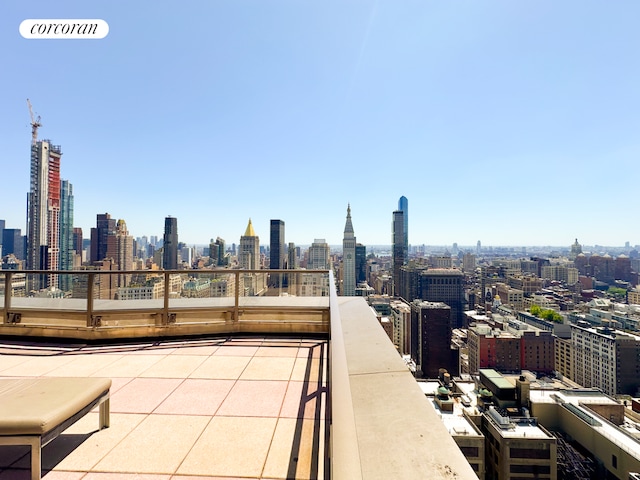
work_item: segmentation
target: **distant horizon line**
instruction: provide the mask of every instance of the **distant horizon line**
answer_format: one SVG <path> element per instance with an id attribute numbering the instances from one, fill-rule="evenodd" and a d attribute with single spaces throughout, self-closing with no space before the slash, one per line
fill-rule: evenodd
<path id="1" fill-rule="evenodd" d="M 551 249 L 570 250 L 572 245 L 552 245 L 548 244 L 546 245 L 482 245 L 480 250 L 502 248 L 515 249 L 530 248 L 539 249 Z M 582 249 L 586 248 L 635 249 L 640 248 L 640 245 L 599 245 L 601 244 L 587 245 L 581 244 Z M 451 249 L 454 247 L 450 244 L 409 244 L 409 248 L 423 247 L 428 248 L 440 248 Z M 394 244 L 368 244 L 360 243 L 366 247 L 391 249 Z M 186 246 L 203 247 L 208 247 L 210 243 L 193 243 L 185 242 L 178 240 Z M 459 245 L 457 250 L 473 250 L 474 252 L 478 249 L 476 245 Z M 342 243 L 328 243 L 329 247 L 338 247 L 342 248 Z M 310 247 L 313 243 L 295 244 L 296 247 Z M 260 246 L 269 247 L 270 243 L 260 243 Z M 239 245 L 239 242 L 230 242 L 233 244 Z M 226 245 L 230 245 L 226 241 Z"/>

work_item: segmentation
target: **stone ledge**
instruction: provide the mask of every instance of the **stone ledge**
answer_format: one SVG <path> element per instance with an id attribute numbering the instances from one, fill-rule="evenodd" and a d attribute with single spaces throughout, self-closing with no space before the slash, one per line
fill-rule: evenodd
<path id="1" fill-rule="evenodd" d="M 343 331 L 362 473 L 363 479 L 414 478 L 473 480 L 478 478 L 436 414 L 427 404 L 427 400 L 364 299 L 351 297 L 339 297 L 338 301 Z"/>

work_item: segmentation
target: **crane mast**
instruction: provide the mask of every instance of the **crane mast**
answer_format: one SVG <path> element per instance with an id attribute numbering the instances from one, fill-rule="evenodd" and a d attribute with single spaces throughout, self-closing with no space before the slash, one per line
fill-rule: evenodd
<path id="1" fill-rule="evenodd" d="M 41 125 L 40 121 L 41 117 L 39 115 L 36 119 L 33 112 L 32 106 L 29 99 L 27 99 L 27 102 L 31 119 L 32 135 L 32 145 L 35 145 L 37 142 L 37 131 L 38 129 Z"/>

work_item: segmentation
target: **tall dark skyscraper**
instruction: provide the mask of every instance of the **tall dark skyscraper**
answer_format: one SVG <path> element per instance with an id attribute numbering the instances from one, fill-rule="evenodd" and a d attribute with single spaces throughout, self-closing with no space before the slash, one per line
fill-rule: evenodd
<path id="1" fill-rule="evenodd" d="M 366 246 L 360 243 L 357 243 L 355 249 L 355 262 L 356 280 L 356 284 L 367 281 L 366 274 L 366 267 L 367 263 L 366 258 Z"/>
<path id="2" fill-rule="evenodd" d="M 116 235 L 116 219 L 112 219 L 109 213 L 97 214 L 96 219 L 96 228 L 91 228 L 91 235 L 90 260 L 92 263 L 101 261 L 106 258 L 108 245 L 108 237 Z"/>
<path id="3" fill-rule="evenodd" d="M 451 307 L 441 302 L 432 302 L 416 300 L 411 305 L 411 356 L 416 362 L 417 374 L 425 378 L 437 378 L 440 368 L 444 368 L 455 375 L 458 370 L 455 360 L 455 351 L 451 351 L 451 336 L 452 330 L 450 321 Z"/>
<path id="4" fill-rule="evenodd" d="M 459 270 L 451 268 L 435 268 L 422 271 L 420 275 L 419 298 L 426 301 L 435 302 L 443 302 L 451 308 L 451 328 L 460 328 L 464 327 L 464 317 L 463 313 L 466 305 L 464 290 L 464 274 Z"/>
<path id="5" fill-rule="evenodd" d="M 286 257 L 285 236 L 285 226 L 284 221 L 275 219 L 270 220 L 270 269 L 283 269 Z"/>
<path id="6" fill-rule="evenodd" d="M 286 256 L 284 221 L 276 219 L 271 219 L 270 224 L 270 258 L 269 269 L 283 269 L 285 264 Z M 276 287 L 279 285 L 286 286 L 286 277 L 282 274 L 271 274 L 269 277 L 269 287 Z"/>
<path id="7" fill-rule="evenodd" d="M 404 245 L 404 249 L 403 256 L 404 254 L 405 264 L 408 260 L 409 253 L 408 246 L 408 200 L 405 196 L 401 196 L 398 202 L 398 210 L 403 212 L 403 229 Z"/>
<path id="8" fill-rule="evenodd" d="M 2 255 L 14 254 L 17 259 L 24 260 L 24 239 L 21 233 L 21 229 L 8 229 L 4 228 L 2 236 Z"/>
<path id="9" fill-rule="evenodd" d="M 402 210 L 397 210 L 393 212 L 392 229 L 392 257 L 393 293 L 394 296 L 401 296 L 400 279 L 400 270 L 403 265 L 406 264 L 407 259 L 405 255 L 404 213 Z"/>
<path id="10" fill-rule="evenodd" d="M 74 256 L 73 233 L 74 209 L 73 185 L 67 180 L 61 180 L 60 203 L 59 241 L 60 248 L 59 261 L 59 270 L 73 270 Z M 70 291 L 72 287 L 72 277 L 69 275 L 62 275 L 59 279 L 59 286 L 61 290 Z"/>
<path id="11" fill-rule="evenodd" d="M 166 270 L 174 270 L 178 268 L 178 239 L 177 218 L 171 217 L 166 217 L 165 221 L 163 249 L 163 268 Z"/>
<path id="12" fill-rule="evenodd" d="M 220 237 L 217 237 L 215 243 L 218 247 L 218 251 L 217 266 L 221 266 L 226 264 L 226 258 L 225 256 L 226 252 L 225 248 L 226 244 L 225 240 Z"/>
<path id="13" fill-rule="evenodd" d="M 213 237 L 210 241 L 209 246 L 209 255 L 211 263 L 214 266 L 218 266 L 219 250 L 219 245 L 214 242 Z"/>

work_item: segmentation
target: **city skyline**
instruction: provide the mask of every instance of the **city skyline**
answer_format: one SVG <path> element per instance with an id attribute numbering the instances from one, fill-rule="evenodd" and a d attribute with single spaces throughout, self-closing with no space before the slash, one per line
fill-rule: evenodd
<path id="1" fill-rule="evenodd" d="M 638 227 L 631 221 L 637 174 L 640 64 L 633 53 L 640 36 L 633 20 L 640 14 L 640 5 L 628 1 L 606 6 L 595 2 L 467 3 L 463 7 L 435 2 L 404 4 L 374 1 L 291 4 L 279 1 L 246 5 L 189 3 L 184 15 L 176 16 L 168 2 L 125 8 L 105 2 L 37 2 L 2 6 L 0 41 L 5 47 L 7 76 L 0 94 L 0 127 L 5 163 L 0 215 L 9 227 L 27 231 L 25 201 L 29 188 L 29 115 L 25 100 L 30 97 L 35 113 L 43 118 L 38 137 L 62 146 L 61 177 L 73 184 L 75 226 L 88 233 L 98 214 L 108 212 L 116 219 L 124 219 L 133 237 L 162 235 L 163 219 L 170 216 L 180 219 L 180 242 L 203 245 L 216 236 L 237 244 L 249 218 L 265 243 L 271 218 L 287 222 L 286 242 L 309 246 L 317 237 L 332 245 L 341 245 L 346 204 L 350 204 L 359 241 L 366 245 L 391 245 L 391 216 L 401 195 L 412 202 L 408 244 L 508 246 L 569 245 L 577 236 L 584 245 L 620 246 L 640 243 Z M 103 18 L 110 26 L 109 36 L 101 40 L 28 40 L 21 37 L 17 26 L 26 18 Z"/>

